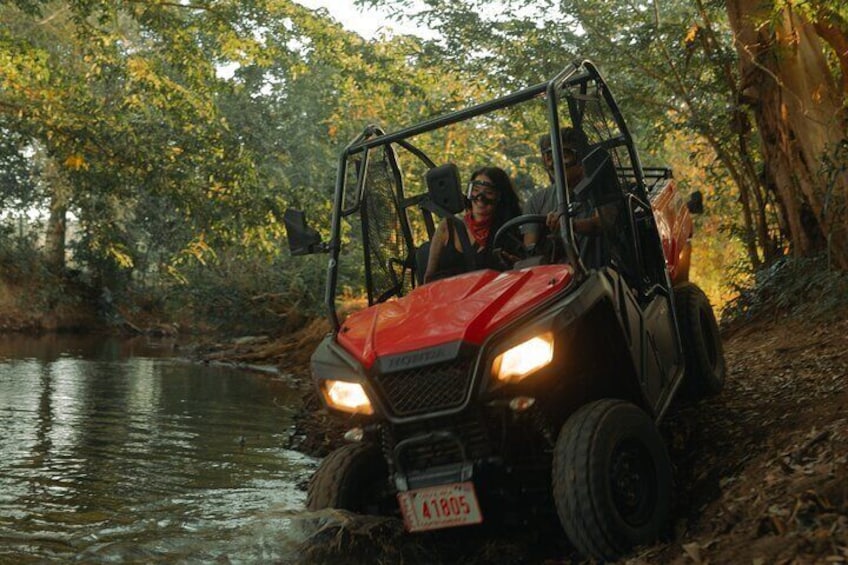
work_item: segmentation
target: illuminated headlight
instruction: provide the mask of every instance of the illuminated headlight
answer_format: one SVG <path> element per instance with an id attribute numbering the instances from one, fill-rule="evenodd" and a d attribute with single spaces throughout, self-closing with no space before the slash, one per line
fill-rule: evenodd
<path id="1" fill-rule="evenodd" d="M 344 381 L 332 380 L 326 380 L 321 383 L 321 390 L 326 401 L 329 406 L 336 409 L 347 412 L 369 415 L 373 414 L 373 408 L 369 399 L 361 384 Z"/>
<path id="2" fill-rule="evenodd" d="M 553 357 L 553 332 L 547 332 L 525 341 L 511 348 L 498 356 L 493 363 L 493 374 L 502 382 L 519 381 L 550 363 Z"/>

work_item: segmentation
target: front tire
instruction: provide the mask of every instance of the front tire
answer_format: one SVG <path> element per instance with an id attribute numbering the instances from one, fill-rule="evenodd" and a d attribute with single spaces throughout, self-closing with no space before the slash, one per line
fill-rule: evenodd
<path id="1" fill-rule="evenodd" d="M 726 367 L 720 334 L 714 313 L 706 295 L 697 285 L 686 283 L 674 288 L 674 299 L 683 348 L 685 366 L 684 381 L 681 388 L 682 395 L 685 399 L 695 401 L 718 394 L 723 388 L 726 374 Z"/>
<path id="2" fill-rule="evenodd" d="M 670 462 L 662 439 L 650 417 L 635 405 L 621 400 L 605 399 L 590 403 L 573 414 L 563 425 L 556 443 L 552 472 L 553 492 L 558 515 L 568 537 L 578 550 L 586 556 L 601 560 L 615 560 L 634 546 L 653 542 L 664 532 L 670 517 L 672 475 Z"/>
<path id="3" fill-rule="evenodd" d="M 387 467 L 380 450 L 374 445 L 369 443 L 355 443 L 342 446 L 331 453 L 324 459 L 311 479 L 308 486 L 307 505 L 308 510 L 315 511 L 327 508 L 341 509 L 361 514 L 381 514 L 387 490 Z"/>

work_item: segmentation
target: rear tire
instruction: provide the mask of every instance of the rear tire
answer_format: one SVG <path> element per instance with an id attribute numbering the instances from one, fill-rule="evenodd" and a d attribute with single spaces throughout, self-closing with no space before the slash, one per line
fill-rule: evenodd
<path id="1" fill-rule="evenodd" d="M 702 290 L 694 284 L 686 283 L 674 288 L 674 298 L 684 355 L 685 367 L 684 381 L 681 388 L 681 393 L 684 398 L 693 401 L 718 394 L 723 388 L 726 374 L 726 367 L 723 351 L 723 347 L 716 319 L 708 299 Z"/>
<path id="2" fill-rule="evenodd" d="M 387 491 L 387 467 L 380 450 L 371 443 L 355 443 L 342 446 L 331 453 L 324 459 L 310 480 L 308 488 L 307 505 L 308 510 L 315 511 L 327 508 L 341 509 L 362 514 L 381 514 Z"/>
<path id="3" fill-rule="evenodd" d="M 650 417 L 635 405 L 621 400 L 605 399 L 590 403 L 573 414 L 563 425 L 556 443 L 552 472 L 553 492 L 558 515 L 568 538 L 582 554 L 598 560 L 615 560 L 634 546 L 652 542 L 664 532 L 669 521 L 671 503 L 672 479 L 671 465 L 663 441 Z"/>

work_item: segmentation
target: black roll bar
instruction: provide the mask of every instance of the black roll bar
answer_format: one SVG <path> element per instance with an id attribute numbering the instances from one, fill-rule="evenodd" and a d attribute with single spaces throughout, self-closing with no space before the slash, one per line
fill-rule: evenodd
<path id="1" fill-rule="evenodd" d="M 626 145 L 633 163 L 640 192 L 644 193 L 644 184 L 637 155 L 628 129 L 614 100 L 597 68 L 589 60 L 579 60 L 569 64 L 552 79 L 489 101 L 445 114 L 388 134 L 376 125 L 369 125 L 343 149 L 339 158 L 334 194 L 330 241 L 328 246 L 329 256 L 325 300 L 328 316 L 334 333 L 340 329 L 340 323 L 335 306 L 335 294 L 338 278 L 338 263 L 341 246 L 341 220 L 344 215 L 344 188 L 349 157 L 358 153 L 366 153 L 372 148 L 396 143 L 418 154 L 424 155 L 405 140 L 415 136 L 543 96 L 547 98 L 552 145 L 555 154 L 562 154 L 561 140 L 559 134 L 558 89 L 568 84 L 577 84 L 595 79 L 601 85 L 604 99 L 613 112 L 613 116 L 626 140 Z M 560 223 L 561 235 L 565 241 L 569 259 L 581 274 L 586 273 L 576 248 L 572 223 L 569 219 Z M 560 209 L 567 210 L 570 198 L 565 185 L 565 173 L 560 159 L 554 159 L 554 170 L 557 189 L 556 201 Z M 357 184 L 357 191 L 361 190 L 365 180 L 363 175 Z M 577 119 L 572 114 L 571 119 L 576 123 Z M 433 163 L 426 157 L 425 162 Z"/>

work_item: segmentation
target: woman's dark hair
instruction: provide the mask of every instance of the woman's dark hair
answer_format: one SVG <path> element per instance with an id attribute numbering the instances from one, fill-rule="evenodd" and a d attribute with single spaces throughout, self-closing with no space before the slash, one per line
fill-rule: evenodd
<path id="1" fill-rule="evenodd" d="M 492 241 L 496 232 L 507 221 L 522 214 L 522 211 L 520 202 L 511 179 L 507 173 L 499 167 L 487 166 L 475 170 L 471 175 L 470 180 L 474 180 L 481 175 L 487 176 L 492 182 L 498 192 L 499 198 L 496 207 L 487 243 L 487 247 L 491 248 Z"/>

